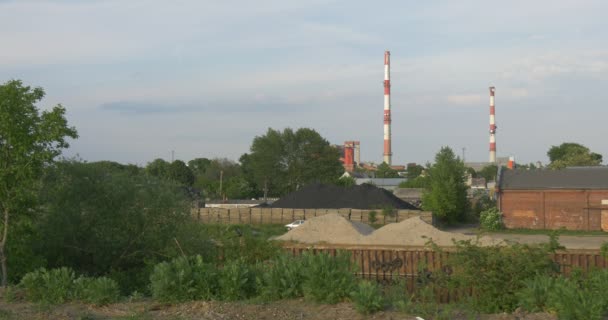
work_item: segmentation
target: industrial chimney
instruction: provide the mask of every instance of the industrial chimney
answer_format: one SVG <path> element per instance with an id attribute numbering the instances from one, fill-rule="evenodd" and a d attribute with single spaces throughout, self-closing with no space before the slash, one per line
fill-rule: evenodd
<path id="1" fill-rule="evenodd" d="M 356 166 L 361 166 L 360 157 L 360 141 L 354 141 L 354 158 Z"/>
<path id="2" fill-rule="evenodd" d="M 384 124 L 384 146 L 383 161 L 389 165 L 393 164 L 392 163 L 391 140 L 391 114 L 390 107 L 391 109 L 390 100 L 390 51 L 385 51 L 384 58 Z"/>
<path id="3" fill-rule="evenodd" d="M 490 129 L 490 135 L 489 140 L 490 144 L 489 163 L 496 163 L 496 144 L 495 135 L 496 131 L 495 118 L 495 87 L 491 86 L 493 87 L 489 87 L 490 93 L 490 115 L 489 119 Z"/>

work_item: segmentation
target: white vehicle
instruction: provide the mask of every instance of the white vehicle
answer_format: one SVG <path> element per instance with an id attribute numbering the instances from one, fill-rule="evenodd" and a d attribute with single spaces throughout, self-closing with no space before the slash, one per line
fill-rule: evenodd
<path id="1" fill-rule="evenodd" d="M 289 230 L 293 230 L 291 229 L 301 226 L 303 223 L 304 225 L 305 220 L 297 220 L 289 224 L 288 224 L 284 226 Z"/>

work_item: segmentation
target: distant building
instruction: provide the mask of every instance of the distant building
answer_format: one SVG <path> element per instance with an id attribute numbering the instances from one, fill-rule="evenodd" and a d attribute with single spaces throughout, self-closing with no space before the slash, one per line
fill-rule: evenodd
<path id="1" fill-rule="evenodd" d="M 601 230 L 608 231 L 608 167 L 581 167 L 558 170 L 502 170 L 500 174 L 497 191 L 499 208 L 503 214 L 503 222 L 507 228 L 552 229 L 566 228 L 572 230 Z"/>
<path id="2" fill-rule="evenodd" d="M 405 178 L 355 178 L 356 184 L 359 185 L 366 183 L 372 184 L 378 187 L 391 191 L 395 190 L 399 185 L 399 184 L 408 180 Z"/>

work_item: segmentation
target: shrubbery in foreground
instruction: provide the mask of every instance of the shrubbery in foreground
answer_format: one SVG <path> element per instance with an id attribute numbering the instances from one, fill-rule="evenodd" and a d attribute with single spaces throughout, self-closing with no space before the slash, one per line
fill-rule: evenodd
<path id="1" fill-rule="evenodd" d="M 30 301 L 53 304 L 62 303 L 73 300 L 77 300 L 98 305 L 102 305 L 118 301 L 120 295 L 120 291 L 118 285 L 114 280 L 104 277 L 97 278 L 83 277 L 76 277 L 75 272 L 67 267 L 49 270 L 42 268 L 27 274 L 23 277 L 19 285 L 24 291 L 26 299 Z"/>

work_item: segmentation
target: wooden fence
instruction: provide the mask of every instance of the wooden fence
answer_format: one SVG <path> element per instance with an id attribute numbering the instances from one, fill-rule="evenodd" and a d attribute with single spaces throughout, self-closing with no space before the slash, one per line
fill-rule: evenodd
<path id="1" fill-rule="evenodd" d="M 432 216 L 431 212 L 415 210 L 394 210 L 391 215 L 384 215 L 382 209 L 373 210 L 345 209 L 301 209 L 279 208 L 236 208 L 232 209 L 220 208 L 201 208 L 192 210 L 193 217 L 203 223 L 247 224 L 286 224 L 296 220 L 303 220 L 332 213 L 340 215 L 352 221 L 371 223 L 369 219 L 371 210 L 376 212 L 376 224 L 385 224 L 397 222 L 416 216 L 420 216 L 425 222 L 432 223 Z"/>
<path id="2" fill-rule="evenodd" d="M 351 253 L 351 261 L 357 265 L 356 275 L 364 279 L 375 280 L 384 284 L 390 283 L 404 279 L 409 293 L 415 292 L 421 281 L 426 280 L 420 277 L 432 277 L 433 273 L 441 270 L 449 272 L 451 267 L 447 263 L 449 256 L 454 253 L 452 248 L 443 248 L 443 252 L 437 252 L 425 247 L 380 247 L 320 245 L 311 246 L 309 245 L 289 243 L 284 245 L 284 249 L 296 256 L 300 255 L 305 251 L 309 250 L 316 254 L 325 252 L 335 256 L 338 250 L 346 251 Z M 603 269 L 608 268 L 608 260 L 602 257 L 599 250 L 564 250 L 551 255 L 552 260 L 558 264 L 561 273 L 568 275 L 573 269 L 578 268 L 585 272 L 594 269 Z M 444 290 L 438 293 L 439 302 L 447 302 L 454 301 L 457 295 L 461 297 L 462 293 L 455 293 Z"/>

